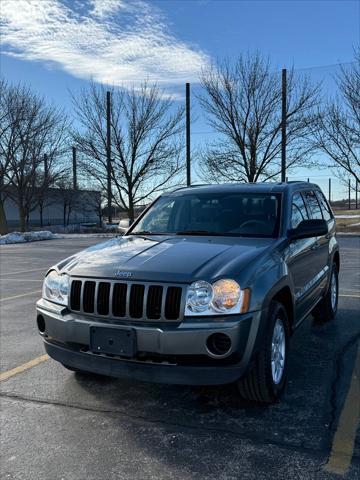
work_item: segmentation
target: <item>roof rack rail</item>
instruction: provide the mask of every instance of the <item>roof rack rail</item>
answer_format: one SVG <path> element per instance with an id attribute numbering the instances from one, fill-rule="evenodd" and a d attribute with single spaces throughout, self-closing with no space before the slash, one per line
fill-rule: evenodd
<path id="1" fill-rule="evenodd" d="M 170 189 L 167 191 L 173 192 L 188 188 L 192 188 L 202 186 L 207 186 L 212 184 L 204 183 L 199 184 L 183 185 L 181 185 L 172 189 Z"/>

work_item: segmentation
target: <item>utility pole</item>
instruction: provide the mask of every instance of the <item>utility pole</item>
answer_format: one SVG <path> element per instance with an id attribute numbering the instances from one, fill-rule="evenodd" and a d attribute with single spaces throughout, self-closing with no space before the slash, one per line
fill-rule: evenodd
<path id="1" fill-rule="evenodd" d="M 286 126 L 287 108 L 286 104 L 287 84 L 287 76 L 286 78 L 287 70 L 282 68 L 282 110 L 281 139 L 281 181 L 285 183 L 286 177 Z"/>
<path id="2" fill-rule="evenodd" d="M 330 206 L 331 204 L 331 178 L 329 178 L 328 194 L 328 199 Z"/>
<path id="3" fill-rule="evenodd" d="M 106 148 L 107 160 L 107 195 L 108 217 L 108 222 L 112 224 L 112 214 L 111 210 L 112 206 L 111 178 L 111 96 L 110 91 L 107 91 L 106 100 L 106 123 L 107 133 L 106 140 L 107 144 Z"/>
<path id="4" fill-rule="evenodd" d="M 77 190 L 77 160 L 76 151 L 76 147 L 73 146 L 72 149 L 72 156 L 73 174 L 73 189 L 76 190 Z"/>
<path id="5" fill-rule="evenodd" d="M 186 172 L 187 186 L 191 186 L 191 159 L 190 154 L 191 156 L 190 149 L 190 83 L 186 83 Z"/>

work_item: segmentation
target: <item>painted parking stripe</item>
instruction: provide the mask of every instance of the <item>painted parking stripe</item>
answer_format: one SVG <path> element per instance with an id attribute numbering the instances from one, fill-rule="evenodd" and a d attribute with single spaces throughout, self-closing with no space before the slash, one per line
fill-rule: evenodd
<path id="1" fill-rule="evenodd" d="M 324 467 L 325 471 L 341 475 L 345 474 L 351 463 L 353 453 L 356 434 L 360 416 L 360 343 L 359 343 L 353 372 L 349 389 L 339 421 L 338 426 L 333 439 L 332 447 L 329 459 L 327 463 Z"/>
<path id="2" fill-rule="evenodd" d="M 23 297 L 30 295 L 32 295 L 36 294 L 41 293 L 41 290 L 38 289 L 38 290 L 17 295 L 9 297 L 7 297 L 0 299 L 1 303 L 3 301 L 11 300 Z"/>
<path id="3" fill-rule="evenodd" d="M 40 271 L 46 272 L 48 268 L 49 267 L 45 267 L 41 268 L 33 269 L 28 270 L 12 272 L 5 273 L 1 275 L 1 277 L 5 277 L 9 275 L 13 275 L 22 274 L 33 272 Z"/>
<path id="4" fill-rule="evenodd" d="M 43 355 L 38 357 L 26 363 L 7 371 L 0 373 L 0 382 L 5 381 L 12 377 L 40 364 L 41 363 L 49 359 L 49 356 L 46 354 Z"/>
<path id="5" fill-rule="evenodd" d="M 339 294 L 339 297 L 345 297 L 356 298 L 360 298 L 360 295 L 352 294 Z"/>

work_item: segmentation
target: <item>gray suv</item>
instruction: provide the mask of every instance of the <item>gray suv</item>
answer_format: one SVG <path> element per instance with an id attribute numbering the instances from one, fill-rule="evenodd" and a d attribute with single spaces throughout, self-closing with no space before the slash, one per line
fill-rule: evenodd
<path id="1" fill-rule="evenodd" d="M 291 182 L 283 183 L 208 185 L 181 188 L 161 196 L 146 210 L 122 237 L 117 237 L 75 255 L 53 266 L 45 276 L 42 299 L 37 302 L 37 324 L 48 354 L 71 370 L 164 383 L 208 385 L 236 382 L 243 398 L 261 402 L 274 402 L 281 394 L 286 383 L 289 338 L 310 313 L 324 321 L 333 319 L 337 310 L 340 259 L 333 214 L 319 186 L 310 183 Z"/>

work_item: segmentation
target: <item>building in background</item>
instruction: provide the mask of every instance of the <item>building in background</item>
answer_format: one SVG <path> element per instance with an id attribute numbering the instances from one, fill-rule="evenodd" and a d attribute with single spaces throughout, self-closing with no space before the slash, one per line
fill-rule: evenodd
<path id="1" fill-rule="evenodd" d="M 101 192 L 92 190 L 77 190 L 62 188 L 50 188 L 44 197 L 30 213 L 26 223 L 29 228 L 39 227 L 60 226 L 66 226 L 84 223 L 92 223 L 101 224 L 101 218 L 102 214 L 101 205 Z M 5 212 L 9 229 L 14 230 L 19 227 L 19 214 L 17 205 L 8 196 L 4 201 Z"/>

